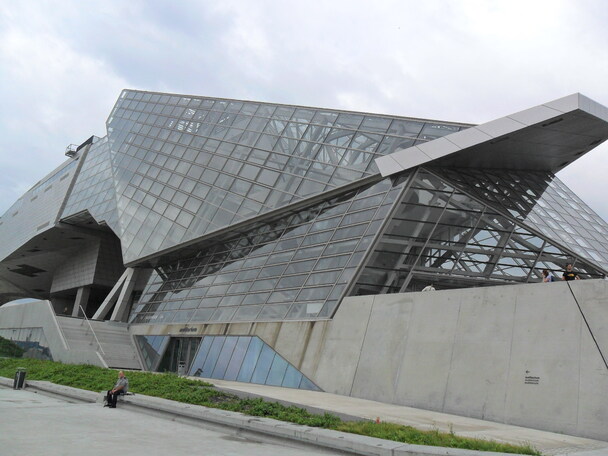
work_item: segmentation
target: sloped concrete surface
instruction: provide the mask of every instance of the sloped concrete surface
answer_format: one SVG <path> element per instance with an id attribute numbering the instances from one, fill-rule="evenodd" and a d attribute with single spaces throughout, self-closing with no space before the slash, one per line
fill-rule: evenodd
<path id="1" fill-rule="evenodd" d="M 213 379 L 203 379 L 228 392 L 245 393 L 270 400 L 276 400 L 292 404 L 314 408 L 332 413 L 336 413 L 374 420 L 378 418 L 383 421 L 407 425 L 424 430 L 438 429 L 444 432 L 453 431 L 456 435 L 516 444 L 530 444 L 546 455 L 556 455 L 587 456 L 587 451 L 599 451 L 598 455 L 608 456 L 608 442 L 543 431 L 438 412 L 327 393 L 226 381 Z M 594 452 L 588 456 L 597 456 Z"/>

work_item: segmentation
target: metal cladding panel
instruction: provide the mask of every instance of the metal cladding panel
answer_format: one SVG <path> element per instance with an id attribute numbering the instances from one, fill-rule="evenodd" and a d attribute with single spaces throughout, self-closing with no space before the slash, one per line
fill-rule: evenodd
<path id="1" fill-rule="evenodd" d="M 28 241 L 38 235 L 55 226 L 61 208 L 76 173 L 78 161 L 73 159 L 69 159 L 38 183 L 9 208 L 0 219 L 0 260 L 4 259 Z"/>
<path id="2" fill-rule="evenodd" d="M 575 94 L 538 106 L 474 127 L 448 135 L 438 140 L 400 151 L 390 156 L 377 158 L 376 162 L 384 177 L 389 175 L 427 163 L 432 166 L 518 170 L 535 170 L 555 173 L 592 149 L 608 138 L 608 109 L 579 94 Z"/>
<path id="3" fill-rule="evenodd" d="M 36 235 L 27 241 L 14 252 L 2 260 L 0 270 L 0 304 L 14 299 L 32 297 L 48 300 L 54 284 L 62 282 L 61 288 L 90 284 L 94 273 L 93 283 L 100 284 L 97 273 L 99 269 L 90 256 L 88 261 L 85 256 L 80 256 L 87 251 L 95 255 L 90 249 L 98 243 L 100 237 L 109 237 L 115 241 L 112 235 L 97 230 L 85 229 L 67 224 L 59 224 Z M 114 250 L 117 259 L 111 264 L 117 263 L 122 268 L 119 248 Z M 108 250 L 104 249 L 102 256 Z"/>

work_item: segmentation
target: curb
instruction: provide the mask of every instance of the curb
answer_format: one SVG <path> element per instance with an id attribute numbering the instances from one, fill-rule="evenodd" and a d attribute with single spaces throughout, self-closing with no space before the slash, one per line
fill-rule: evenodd
<path id="1" fill-rule="evenodd" d="M 211 423 L 269 436 L 327 448 L 352 454 L 376 456 L 513 456 L 506 453 L 490 452 L 408 444 L 331 430 L 290 423 L 268 418 L 245 415 L 241 413 L 209 408 L 202 406 L 181 403 L 159 398 L 137 394 L 133 396 L 122 396 L 122 403 L 126 405 L 168 414 L 178 418 L 183 418 Z M 51 383 L 44 381 L 26 381 L 26 388 L 59 395 L 89 403 L 103 402 L 103 394 Z M 0 376 L 0 385 L 12 388 L 13 380 Z"/>

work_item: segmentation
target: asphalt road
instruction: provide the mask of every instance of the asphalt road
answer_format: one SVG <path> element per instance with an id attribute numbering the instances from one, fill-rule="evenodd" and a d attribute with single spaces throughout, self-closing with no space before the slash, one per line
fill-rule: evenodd
<path id="1" fill-rule="evenodd" d="M 314 454 L 335 455 L 343 453 L 309 447 L 295 447 L 285 443 L 272 442 L 261 437 L 247 437 L 240 435 L 233 428 L 208 429 L 193 425 L 175 422 L 168 419 L 121 408 L 112 409 L 104 408 L 99 404 L 77 403 L 28 391 L 0 387 L 0 456 L 82 456 L 111 455 L 148 456 L 215 455 L 230 456 L 234 455 L 261 456 L 302 456 Z"/>

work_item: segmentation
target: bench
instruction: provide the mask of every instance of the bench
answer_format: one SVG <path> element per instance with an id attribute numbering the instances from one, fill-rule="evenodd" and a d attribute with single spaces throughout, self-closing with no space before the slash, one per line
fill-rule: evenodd
<path id="1" fill-rule="evenodd" d="M 135 393 L 130 391 L 126 392 L 128 393 L 119 394 L 117 400 L 118 400 L 122 401 L 124 396 L 135 396 Z"/>
<path id="2" fill-rule="evenodd" d="M 127 391 L 129 392 L 123 394 L 119 394 L 117 398 L 117 402 L 121 402 L 124 401 L 124 396 L 131 396 L 131 397 L 135 396 L 135 393 L 130 391 Z M 104 391 L 101 392 L 103 398 L 102 403 L 104 404 L 104 408 L 106 405 L 106 399 L 105 401 L 106 392 Z"/>

